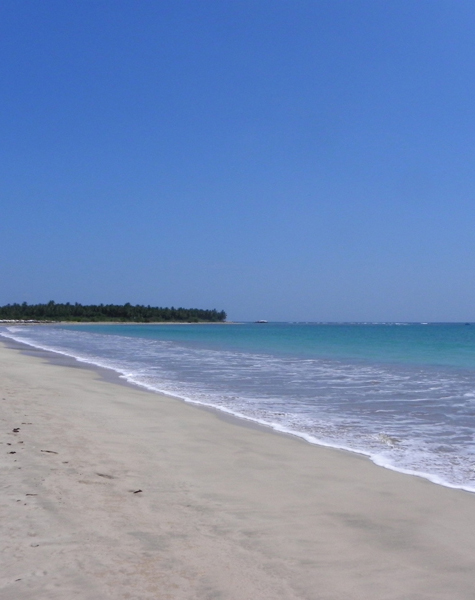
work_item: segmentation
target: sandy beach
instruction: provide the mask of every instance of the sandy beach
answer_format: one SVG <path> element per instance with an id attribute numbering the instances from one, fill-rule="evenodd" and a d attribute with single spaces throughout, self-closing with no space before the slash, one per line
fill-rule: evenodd
<path id="1" fill-rule="evenodd" d="M 475 494 L 437 486 L 425 480 L 385 470 L 356 455 L 311 445 L 298 439 L 241 424 L 180 401 L 108 380 L 94 369 L 54 364 L 0 344 L 1 542 L 0 597 L 4 600 L 99 600 L 104 599 L 249 600 L 253 599 L 314 600 L 472 600 L 475 587 Z"/>

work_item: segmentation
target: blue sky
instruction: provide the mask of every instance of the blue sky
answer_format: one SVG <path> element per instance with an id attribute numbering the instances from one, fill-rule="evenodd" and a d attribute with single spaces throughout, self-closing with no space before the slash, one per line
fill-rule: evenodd
<path id="1" fill-rule="evenodd" d="M 0 5 L 0 125 L 1 129 L 0 194 L 0 304 L 19 301 L 123 302 L 225 309 L 234 320 L 475 320 L 475 5 L 472 1 L 260 0 L 51 1 L 5 0 Z"/>

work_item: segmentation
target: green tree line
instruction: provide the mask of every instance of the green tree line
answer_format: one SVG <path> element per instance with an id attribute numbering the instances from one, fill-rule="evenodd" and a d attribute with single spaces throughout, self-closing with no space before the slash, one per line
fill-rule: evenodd
<path id="1" fill-rule="evenodd" d="M 0 307 L 0 319 L 51 321 L 71 321 L 75 322 L 86 321 L 99 322 L 110 321 L 139 322 L 143 323 L 150 322 L 222 322 L 226 320 L 226 313 L 222 311 L 191 308 L 166 308 L 127 304 L 121 305 L 108 304 L 92 305 L 84 305 L 67 303 L 63 304 L 51 301 L 46 304 L 38 304 L 30 305 L 25 302 L 21 303 L 10 304 Z"/>

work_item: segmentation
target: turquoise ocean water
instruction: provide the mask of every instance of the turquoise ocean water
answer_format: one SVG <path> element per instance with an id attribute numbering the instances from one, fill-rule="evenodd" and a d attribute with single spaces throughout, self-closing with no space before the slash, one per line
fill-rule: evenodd
<path id="1" fill-rule="evenodd" d="M 475 324 L 346 324 L 268 323 L 269 324 L 16 326 L 0 327 L 0 335 L 37 347 L 74 357 L 81 361 L 113 369 L 129 381 L 156 391 L 165 392 L 188 401 L 209 406 L 300 436 L 313 443 L 342 448 L 364 454 L 381 466 L 424 477 L 440 484 L 475 491 Z"/>

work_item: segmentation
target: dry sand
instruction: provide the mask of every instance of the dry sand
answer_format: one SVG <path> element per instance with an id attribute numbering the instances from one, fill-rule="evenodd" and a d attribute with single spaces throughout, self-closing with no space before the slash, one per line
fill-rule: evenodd
<path id="1" fill-rule="evenodd" d="M 472 600 L 475 596 L 475 494 L 440 487 L 427 481 L 385 470 L 356 455 L 318 447 L 293 438 L 229 422 L 212 413 L 166 397 L 104 380 L 96 371 L 55 365 L 0 345 L 1 554 L 0 593 L 1 600 L 131 599 L 334 600 Z"/>

